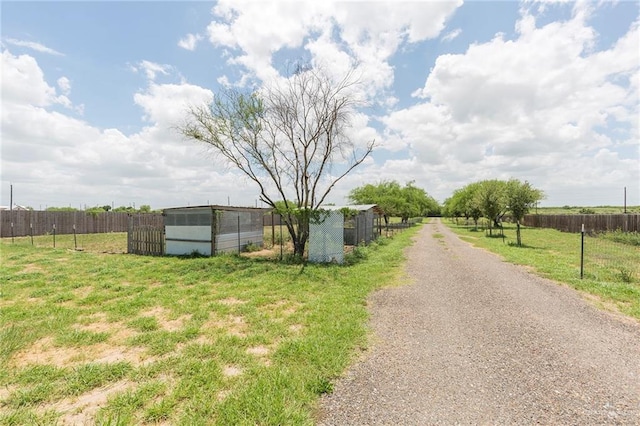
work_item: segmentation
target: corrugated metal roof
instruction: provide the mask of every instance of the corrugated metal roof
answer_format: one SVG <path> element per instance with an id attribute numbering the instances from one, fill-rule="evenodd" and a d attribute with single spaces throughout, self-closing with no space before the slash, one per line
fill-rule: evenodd
<path id="1" fill-rule="evenodd" d="M 362 211 L 366 211 L 371 209 L 375 209 L 377 206 L 377 204 L 362 204 L 360 205 L 350 205 L 336 206 L 332 205 L 322 206 L 319 207 L 320 210 L 328 210 L 332 211 L 337 210 L 346 209 Z"/>

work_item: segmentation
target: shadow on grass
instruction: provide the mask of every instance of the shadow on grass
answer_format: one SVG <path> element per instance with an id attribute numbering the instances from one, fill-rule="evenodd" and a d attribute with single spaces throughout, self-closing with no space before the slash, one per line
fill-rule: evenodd
<path id="1" fill-rule="evenodd" d="M 540 247 L 532 246 L 527 244 L 523 244 L 519 245 L 515 242 L 511 241 L 507 243 L 508 246 L 520 249 L 538 250 L 542 250 L 541 249 Z"/>

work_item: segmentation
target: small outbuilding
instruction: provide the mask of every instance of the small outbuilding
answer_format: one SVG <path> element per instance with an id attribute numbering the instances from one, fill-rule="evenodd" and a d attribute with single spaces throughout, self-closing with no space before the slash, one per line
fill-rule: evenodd
<path id="1" fill-rule="evenodd" d="M 169 208 L 163 210 L 165 233 L 165 253 L 169 255 L 189 255 L 195 253 L 208 256 L 213 256 L 223 253 L 241 252 L 250 244 L 262 247 L 263 243 L 263 216 L 269 209 L 210 205 L 211 206 L 197 206 Z"/>
<path id="2" fill-rule="evenodd" d="M 380 217 L 377 205 L 350 205 L 346 206 L 322 206 L 318 209 L 323 213 L 319 221 L 310 223 L 309 248 L 309 262 L 329 262 L 342 263 L 344 259 L 344 245 L 350 245 L 369 244 L 379 236 L 380 224 Z M 345 212 L 348 212 L 345 220 Z"/>
<path id="3" fill-rule="evenodd" d="M 356 246 L 363 243 L 367 245 L 378 238 L 380 234 L 382 213 L 376 204 L 366 204 L 364 205 L 326 206 L 322 206 L 321 209 L 337 211 L 347 211 L 352 213 L 345 218 L 344 227 L 344 244 Z"/>

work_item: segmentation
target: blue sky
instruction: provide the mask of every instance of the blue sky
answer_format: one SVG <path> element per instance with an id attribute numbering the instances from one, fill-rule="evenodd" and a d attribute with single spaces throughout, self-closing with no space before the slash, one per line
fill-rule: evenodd
<path id="1" fill-rule="evenodd" d="M 150 204 L 153 208 L 206 204 L 256 205 L 257 188 L 202 147 L 182 139 L 172 128 L 183 120 L 186 106 L 206 102 L 223 86 L 248 87 L 279 77 L 299 59 L 326 66 L 337 76 L 355 66 L 370 106 L 355 117 L 352 138 L 357 145 L 375 138 L 377 147 L 370 159 L 337 185 L 329 201 L 342 205 L 351 188 L 384 180 L 413 181 L 441 202 L 456 189 L 474 181 L 494 178 L 527 180 L 548 194 L 542 205 L 622 205 L 625 186 L 628 204 L 640 204 L 639 98 L 640 80 L 639 2 L 494 1 L 354 2 L 81 2 L 1 2 L 2 98 L 1 205 L 8 205 L 10 184 L 17 204 L 34 207 Z"/>

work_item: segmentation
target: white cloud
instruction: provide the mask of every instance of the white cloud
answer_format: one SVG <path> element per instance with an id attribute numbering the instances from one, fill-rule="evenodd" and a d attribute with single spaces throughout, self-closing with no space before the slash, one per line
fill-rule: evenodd
<path id="1" fill-rule="evenodd" d="M 252 189 L 242 190 L 248 183 L 234 173 L 228 171 L 208 155 L 205 148 L 184 140 L 172 127 L 180 123 L 189 104 L 211 101 L 212 94 L 209 90 L 188 84 L 158 84 L 151 82 L 147 89 L 135 94 L 134 100 L 141 108 L 148 125 L 135 134 L 127 135 L 116 129 L 100 129 L 86 122 L 49 109 L 60 101 L 54 89 L 45 82 L 42 70 L 35 59 L 27 55 L 15 56 L 4 50 L 2 59 L 3 91 L 1 114 L 2 136 L 1 166 L 3 183 L 9 180 L 13 183 L 21 203 L 37 208 L 70 203 L 75 207 L 81 205 L 103 205 L 114 201 L 116 205 L 141 204 L 152 204 L 154 208 L 189 204 L 226 203 L 227 197 L 235 204 L 253 204 L 255 200 Z M 62 78 L 57 82 L 61 90 L 70 87 L 68 80 Z"/>
<path id="2" fill-rule="evenodd" d="M 151 81 L 155 80 L 157 75 L 160 74 L 167 76 L 173 69 L 172 65 L 163 64 L 159 64 L 151 61 L 143 60 L 137 66 L 130 65 L 131 70 L 135 72 L 143 71 L 146 77 Z"/>
<path id="3" fill-rule="evenodd" d="M 209 39 L 214 45 L 231 48 L 229 63 L 243 66 L 247 72 L 261 80 L 270 80 L 279 74 L 272 61 L 274 53 L 284 49 L 306 49 L 312 56 L 312 61 L 323 64 L 329 63 L 343 73 L 356 63 L 371 96 L 379 90 L 390 87 L 393 82 L 393 70 L 388 61 L 404 40 L 411 43 L 437 37 L 444 28 L 446 21 L 463 2 L 456 1 L 387 3 L 382 2 L 242 2 L 223 0 L 214 7 L 213 11 L 216 18 L 207 28 Z"/>
<path id="4" fill-rule="evenodd" d="M 59 56 L 65 56 L 61 53 L 40 43 L 36 42 L 27 41 L 10 38 L 5 38 L 4 41 L 9 44 L 15 46 L 24 47 L 43 53 Z"/>
<path id="5" fill-rule="evenodd" d="M 136 104 L 142 107 L 145 113 L 144 117 L 148 122 L 165 125 L 171 127 L 179 124 L 184 118 L 185 113 L 190 105 L 199 105 L 203 103 L 209 103 L 213 98 L 213 94 L 210 90 L 202 88 L 198 86 L 187 84 L 159 84 L 151 83 L 147 89 L 134 95 L 134 100 Z"/>
<path id="6" fill-rule="evenodd" d="M 593 47 L 597 35 L 574 6 L 573 18 L 565 22 L 556 21 L 539 28 L 534 16 L 525 10 L 516 26 L 518 37 L 507 41 L 502 34 L 487 43 L 471 45 L 464 54 L 439 56 L 423 88 L 415 93 L 426 101 L 412 107 L 392 113 L 384 119 L 392 146 L 410 145 L 419 161 L 430 166 L 445 165 L 449 178 L 457 176 L 459 186 L 466 184 L 465 177 L 471 176 L 473 181 L 483 178 L 507 178 L 514 175 L 535 182 L 540 188 L 558 188 L 557 195 L 580 179 L 584 186 L 597 188 L 629 182 L 638 185 L 640 166 L 640 158 L 622 158 L 614 149 L 630 140 L 640 140 L 638 129 L 638 93 L 637 86 L 640 64 L 638 20 L 610 50 L 594 52 Z M 622 138 L 612 132 L 613 127 L 626 134 Z"/>
<path id="7" fill-rule="evenodd" d="M 3 104 L 28 104 L 41 107 L 59 104 L 69 107 L 71 104 L 70 100 L 64 95 L 57 95 L 55 88 L 48 85 L 44 78 L 44 74 L 33 57 L 26 55 L 15 56 L 8 50 L 3 50 L 1 59 L 2 65 L 2 100 Z"/>
<path id="8" fill-rule="evenodd" d="M 66 77 L 62 76 L 64 77 L 60 77 L 57 81 L 57 84 L 60 89 L 65 96 L 69 96 L 71 89 L 71 84 L 70 80 Z"/>
<path id="9" fill-rule="evenodd" d="M 194 51 L 196 47 L 197 43 L 203 39 L 203 36 L 199 34 L 186 34 L 188 35 L 178 41 L 178 46 L 182 48 L 190 51 Z"/>
<path id="10" fill-rule="evenodd" d="M 451 31 L 444 35 L 441 39 L 442 41 L 446 42 L 451 41 L 458 37 L 461 33 L 462 35 L 462 30 L 459 28 L 456 29 Z"/>

